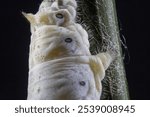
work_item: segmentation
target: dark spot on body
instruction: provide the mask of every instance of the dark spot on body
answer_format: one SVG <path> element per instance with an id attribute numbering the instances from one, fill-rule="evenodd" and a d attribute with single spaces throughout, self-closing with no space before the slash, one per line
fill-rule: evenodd
<path id="1" fill-rule="evenodd" d="M 70 43 L 72 42 L 72 39 L 71 38 L 67 38 L 66 37 L 65 42 Z"/>
<path id="2" fill-rule="evenodd" d="M 85 81 L 81 81 L 78 83 L 82 86 L 85 86 L 86 85 Z"/>
<path id="3" fill-rule="evenodd" d="M 57 18 L 62 19 L 63 17 L 64 16 L 60 13 L 57 13 L 56 16 Z"/>

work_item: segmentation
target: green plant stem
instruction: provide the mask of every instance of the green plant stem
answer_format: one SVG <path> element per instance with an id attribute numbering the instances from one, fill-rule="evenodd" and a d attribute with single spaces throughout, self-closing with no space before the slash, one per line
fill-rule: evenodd
<path id="1" fill-rule="evenodd" d="M 105 78 L 102 83 L 103 85 L 103 90 L 101 99 L 123 100 L 128 100 L 129 98 L 128 88 L 124 66 L 120 41 L 120 37 L 117 19 L 116 11 L 115 0 L 77 0 L 78 4 L 77 15 L 77 22 L 79 23 L 88 31 L 91 47 L 90 49 L 92 54 L 96 54 L 100 52 L 106 51 L 110 51 L 113 52 L 116 57 L 115 61 L 112 64 L 106 72 L 106 74 Z"/>

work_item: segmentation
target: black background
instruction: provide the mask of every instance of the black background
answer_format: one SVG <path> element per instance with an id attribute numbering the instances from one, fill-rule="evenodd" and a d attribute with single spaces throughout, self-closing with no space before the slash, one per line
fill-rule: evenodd
<path id="1" fill-rule="evenodd" d="M 28 50 L 30 39 L 30 28 L 28 23 L 21 14 L 21 11 L 30 12 L 35 13 L 37 10 L 41 0 L 7 0 L 0 3 L 0 25 L 1 23 L 0 30 L 0 52 L 1 50 L 0 59 L 0 99 L 22 100 L 26 99 L 27 93 L 28 69 L 28 54 L 29 48 Z M 149 53 L 150 47 L 149 43 L 150 35 L 149 37 L 150 31 L 149 27 L 150 21 L 148 18 L 150 10 L 148 4 L 145 0 L 141 1 L 142 0 L 116 0 L 117 4 L 118 19 L 119 21 L 121 35 L 124 35 L 126 39 L 128 48 L 128 52 L 124 49 L 125 54 L 130 53 L 130 62 L 128 56 L 126 56 L 125 63 L 127 78 L 129 86 L 130 96 L 131 99 L 150 99 L 150 92 L 149 94 L 150 87 L 149 64 L 150 66 L 149 57 Z"/>

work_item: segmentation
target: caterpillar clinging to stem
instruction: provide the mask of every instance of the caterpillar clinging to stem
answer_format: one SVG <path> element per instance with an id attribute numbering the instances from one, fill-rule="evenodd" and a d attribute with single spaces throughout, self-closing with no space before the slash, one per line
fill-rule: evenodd
<path id="1" fill-rule="evenodd" d="M 82 27 L 80 24 L 75 23 L 76 9 L 77 5 L 75 0 L 44 0 L 39 7 L 39 11 L 35 14 L 27 13 L 22 14 L 27 18 L 31 25 L 31 34 L 32 32 L 31 38 L 29 58 L 29 72 L 28 95 L 28 100 L 36 100 L 34 99 L 42 100 L 76 100 L 100 99 L 101 94 L 102 90 L 101 81 L 105 75 L 105 71 L 109 66 L 113 59 L 110 53 L 100 53 L 96 55 L 91 55 L 89 49 L 90 45 L 88 39 L 88 35 L 86 31 Z"/>

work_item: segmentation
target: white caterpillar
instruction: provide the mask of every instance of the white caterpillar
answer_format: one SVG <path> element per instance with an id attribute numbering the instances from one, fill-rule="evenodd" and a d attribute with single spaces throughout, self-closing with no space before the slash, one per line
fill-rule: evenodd
<path id="1" fill-rule="evenodd" d="M 88 35 L 86 31 L 82 27 L 80 24 L 75 23 L 76 9 L 77 5 L 75 0 L 44 0 L 41 4 L 39 10 L 35 15 L 23 13 L 29 21 L 31 25 L 31 33 L 32 31 L 31 39 L 29 59 L 29 74 L 28 95 L 28 99 L 48 100 L 61 99 L 72 100 L 72 99 L 76 100 L 87 99 L 100 99 L 101 94 L 102 90 L 101 81 L 105 75 L 105 71 L 111 63 L 112 59 L 109 53 L 101 53 L 95 56 L 90 54 L 89 47 L 90 47 L 88 39 Z"/>

